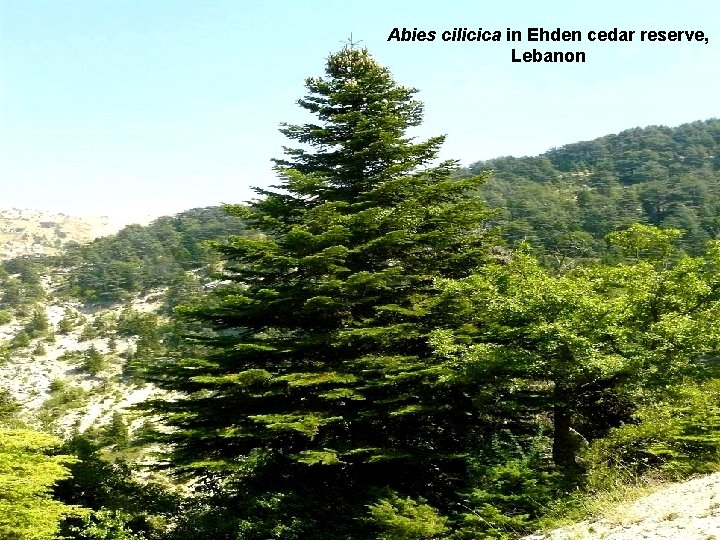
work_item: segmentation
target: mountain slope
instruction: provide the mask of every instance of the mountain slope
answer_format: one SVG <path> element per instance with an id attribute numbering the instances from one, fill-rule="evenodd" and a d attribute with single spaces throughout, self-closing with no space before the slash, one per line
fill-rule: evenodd
<path id="1" fill-rule="evenodd" d="M 0 260 L 8 259 L 19 256 L 32 255 L 49 255 L 56 254 L 69 245 L 86 243 L 95 238 L 116 232 L 120 228 L 112 224 L 108 217 L 75 217 L 62 214 L 53 214 L 34 210 L 20 209 L 0 210 Z"/>
<path id="2" fill-rule="evenodd" d="M 162 394 L 140 376 L 146 362 L 165 351 L 163 343 L 174 331 L 169 315 L 173 305 L 190 300 L 212 282 L 216 257 L 207 242 L 220 241 L 244 231 L 241 221 L 216 207 L 190 210 L 174 216 L 163 217 L 146 226 L 130 225 L 115 234 L 81 244 L 76 241 L 54 256 L 38 255 L 17 257 L 0 263 L 0 384 L 22 408 L 23 417 L 32 424 L 63 436 L 118 421 L 118 413 L 131 432 L 142 427 L 144 421 L 128 409 L 131 405 Z M 25 231 L 44 226 L 32 219 L 47 219 L 46 214 L 23 211 Z M 13 240 L 26 253 L 33 253 L 32 245 L 22 244 L 28 239 L 18 226 Z"/>
<path id="3" fill-rule="evenodd" d="M 475 163 L 463 172 L 467 174 L 493 170 L 493 177 L 481 190 L 480 195 L 499 212 L 495 220 L 511 245 L 526 239 L 555 257 L 597 257 L 607 252 L 603 237 L 608 233 L 638 222 L 664 227 L 680 228 L 686 231 L 680 245 L 690 253 L 700 253 L 707 241 L 720 235 L 720 120 L 714 119 L 671 128 L 656 126 L 632 129 L 590 141 L 570 144 L 535 157 L 503 157 Z"/>

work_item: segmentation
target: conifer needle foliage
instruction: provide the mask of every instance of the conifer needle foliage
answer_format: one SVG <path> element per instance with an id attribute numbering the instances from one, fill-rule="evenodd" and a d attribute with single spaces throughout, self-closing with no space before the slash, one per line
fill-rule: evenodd
<path id="1" fill-rule="evenodd" d="M 245 218 L 252 230 L 221 248 L 226 260 L 225 280 L 200 308 L 186 309 L 184 315 L 207 324 L 213 332 L 196 336 L 196 355 L 162 362 L 155 369 L 160 385 L 183 393 L 175 402 L 156 404 L 176 429 L 169 437 L 175 448 L 171 461 L 181 469 L 222 478 L 233 508 L 232 538 L 373 538 L 369 507 L 392 489 L 393 497 L 413 497 L 420 504 L 448 506 L 465 481 L 466 458 L 483 427 L 465 388 L 449 382 L 453 366 L 430 345 L 430 335 L 445 319 L 423 307 L 438 291 L 437 278 L 463 278 L 482 265 L 495 238 L 486 225 L 489 214 L 479 199 L 468 195 L 484 181 L 482 176 L 455 180 L 456 161 L 435 162 L 443 136 L 417 142 L 407 132 L 422 121 L 423 106 L 414 97 L 416 90 L 402 86 L 364 49 L 349 45 L 328 58 L 324 77 L 306 79 L 308 95 L 297 101 L 318 123 L 282 125 L 282 132 L 295 143 L 275 165 L 280 184 L 258 192 L 260 197 L 248 208 L 235 205 L 228 210 Z"/>

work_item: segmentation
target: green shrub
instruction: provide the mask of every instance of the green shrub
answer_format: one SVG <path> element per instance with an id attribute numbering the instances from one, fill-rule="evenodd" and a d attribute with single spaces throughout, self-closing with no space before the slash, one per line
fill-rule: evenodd
<path id="1" fill-rule="evenodd" d="M 10 347 L 15 349 L 28 347 L 30 344 L 30 336 L 24 331 L 20 331 L 14 336 L 10 342 Z"/>
<path id="2" fill-rule="evenodd" d="M 31 318 L 25 326 L 24 330 L 29 336 L 34 338 L 43 336 L 49 330 L 49 322 L 44 310 L 42 309 L 35 309 Z"/>
<path id="3" fill-rule="evenodd" d="M 55 538 L 59 522 L 65 515 L 72 513 L 76 510 L 52 498 L 50 494 L 53 484 L 69 476 L 67 465 L 74 460 L 68 455 L 57 455 L 55 450 L 60 441 L 50 435 L 26 429 L 9 429 L 1 428 L 0 433 L 0 485 L 2 489 L 0 499 L 0 538 L 7 540 L 34 539 L 41 540 Z"/>
<path id="4" fill-rule="evenodd" d="M 96 511 L 89 512 L 81 516 L 68 519 L 62 524 L 63 538 L 71 538 L 77 540 L 143 540 L 147 537 L 141 533 L 136 534 L 131 530 L 129 522 L 132 520 L 132 516 L 120 510 L 111 510 L 104 509 Z"/>
<path id="5" fill-rule="evenodd" d="M 20 412 L 20 405 L 8 390 L 0 387 L 0 425 L 14 418 L 16 414 Z"/>
<path id="6" fill-rule="evenodd" d="M 498 464 L 479 468 L 477 472 L 478 486 L 468 494 L 465 506 L 470 511 L 462 515 L 462 522 L 452 539 L 470 540 L 492 538 L 514 538 L 521 534 L 531 532 L 537 525 L 537 521 L 550 506 L 563 495 L 565 484 L 563 476 L 558 472 L 535 450 L 526 456 L 518 458 L 512 458 Z"/>
<path id="7" fill-rule="evenodd" d="M 82 359 L 82 352 L 78 351 L 74 351 L 66 350 L 57 359 L 64 361 L 71 363 L 79 363 Z"/>
<path id="8" fill-rule="evenodd" d="M 57 326 L 57 331 L 62 334 L 66 334 L 73 330 L 77 326 L 85 322 L 85 317 L 70 308 L 66 307 L 64 311 L 63 318 L 59 322 Z"/>
<path id="9" fill-rule="evenodd" d="M 93 346 L 83 353 L 82 368 L 90 374 L 94 376 L 101 372 L 105 368 L 107 364 L 103 355 Z"/>
<path id="10" fill-rule="evenodd" d="M 72 386 L 66 379 L 57 378 L 50 382 L 50 397 L 42 405 L 39 411 L 38 418 L 48 429 L 52 429 L 54 421 L 61 416 L 66 411 L 80 406 L 88 393 L 79 386 Z"/>
<path id="11" fill-rule="evenodd" d="M 59 321 L 57 328 L 58 333 L 63 334 L 68 334 L 75 327 L 76 323 L 72 318 L 68 318 L 66 313 L 66 316 Z"/>
<path id="12" fill-rule="evenodd" d="M 48 406 L 67 405 L 74 404 L 80 401 L 85 396 L 86 392 L 79 386 L 73 386 L 64 379 L 58 378 L 51 381 L 50 385 L 51 397 L 46 403 Z"/>
<path id="13" fill-rule="evenodd" d="M 78 341 L 82 342 L 92 340 L 98 337 L 98 333 L 96 328 L 91 325 L 86 325 L 83 329 L 79 336 Z"/>
<path id="14" fill-rule="evenodd" d="M 135 336 L 139 336 L 152 337 L 157 336 L 158 328 L 158 318 L 156 314 L 139 312 L 129 308 L 125 308 L 121 313 L 117 323 L 117 331 L 119 335 L 128 337 Z"/>
<path id="15" fill-rule="evenodd" d="M 105 445 L 112 445 L 118 448 L 123 448 L 127 446 L 129 439 L 129 431 L 127 423 L 121 413 L 115 412 L 112 417 L 111 423 L 103 428 L 101 434 L 101 438 Z"/>
<path id="16" fill-rule="evenodd" d="M 592 486 L 601 487 L 616 483 L 619 476 L 626 481 L 655 469 L 670 478 L 680 478 L 693 473 L 703 473 L 715 471 L 720 460 L 720 380 L 711 380 L 702 384 L 681 386 L 669 397 L 641 409 L 635 414 L 635 423 L 627 424 L 612 430 L 607 437 L 596 441 L 591 445 L 586 458 L 589 468 L 589 481 Z"/>
<path id="17" fill-rule="evenodd" d="M 423 500 L 417 501 L 409 497 L 402 497 L 395 492 L 391 492 L 368 507 L 373 521 L 382 532 L 377 536 L 377 540 L 427 540 L 439 538 L 447 531 L 447 518 L 440 515 L 436 509 L 427 504 Z"/>

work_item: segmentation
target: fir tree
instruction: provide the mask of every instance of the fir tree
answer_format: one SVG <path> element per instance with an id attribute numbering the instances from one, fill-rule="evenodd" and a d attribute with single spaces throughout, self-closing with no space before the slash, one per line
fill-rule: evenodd
<path id="1" fill-rule="evenodd" d="M 197 338 L 198 358 L 173 359 L 157 364 L 155 372 L 161 386 L 186 393 L 184 399 L 154 403 L 177 429 L 168 438 L 174 444 L 173 464 L 190 471 L 224 475 L 238 495 L 227 507 L 239 522 L 213 537 L 252 538 L 374 538 L 368 505 L 380 500 L 382 488 L 447 512 L 464 482 L 467 453 L 477 444 L 482 425 L 467 388 L 446 384 L 453 367 L 429 345 L 433 329 L 444 321 L 426 310 L 423 304 L 437 292 L 437 278 L 462 278 L 482 264 L 495 237 L 485 225 L 488 213 L 479 199 L 468 195 L 484 178 L 454 179 L 457 162 L 434 164 L 443 136 L 416 143 L 406 132 L 421 123 L 423 107 L 414 97 L 416 90 L 398 85 L 367 51 L 350 45 L 328 58 L 325 77 L 307 79 L 308 95 L 297 103 L 318 118 L 318 124 L 283 125 L 282 132 L 301 146 L 285 149 L 286 158 L 275 161 L 281 183 L 268 190 L 257 190 L 262 197 L 249 208 L 237 206 L 228 209 L 245 218 L 255 234 L 233 238 L 221 250 L 227 260 L 226 285 L 217 289 L 203 307 L 184 310 L 189 317 L 208 323 L 216 331 L 213 338 Z"/>
<path id="2" fill-rule="evenodd" d="M 82 366 L 85 371 L 94 376 L 98 375 L 106 366 L 106 361 L 103 355 L 93 346 L 83 352 L 83 357 Z"/>

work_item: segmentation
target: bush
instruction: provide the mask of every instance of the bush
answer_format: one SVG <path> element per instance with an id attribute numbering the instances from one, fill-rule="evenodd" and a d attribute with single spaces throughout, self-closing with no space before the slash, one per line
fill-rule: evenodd
<path id="1" fill-rule="evenodd" d="M 394 492 L 390 492 L 376 503 L 368 507 L 373 521 L 382 532 L 377 536 L 377 540 L 428 540 L 438 538 L 447 531 L 447 518 L 440 515 L 436 509 L 427 504 L 423 500 L 417 501 L 409 497 L 402 497 Z"/>
<path id="2" fill-rule="evenodd" d="M 29 322 L 25 325 L 24 329 L 27 334 L 33 338 L 43 336 L 49 329 L 49 322 L 44 310 L 42 309 L 36 309 L 33 314 Z"/>
<path id="3" fill-rule="evenodd" d="M 63 538 L 71 538 L 77 540 L 143 540 L 148 537 L 141 533 L 135 534 L 130 527 L 131 516 L 120 510 L 111 510 L 104 509 L 91 512 L 79 517 L 72 517 L 66 520 L 62 525 Z"/>
<path id="4" fill-rule="evenodd" d="M 462 524 L 453 538 L 468 540 L 492 538 L 514 538 L 521 534 L 531 532 L 537 525 L 537 521 L 552 504 L 563 496 L 567 481 L 548 461 L 541 458 L 540 448 L 534 448 L 526 456 L 508 459 L 499 464 L 482 467 L 476 472 L 478 486 L 469 493 L 465 507 L 470 511 L 462 515 Z"/>
<path id="5" fill-rule="evenodd" d="M 51 395 L 43 404 L 39 412 L 39 417 L 42 422 L 47 424 L 51 424 L 53 420 L 61 416 L 65 411 L 79 406 L 87 394 L 85 390 L 78 386 L 72 386 L 64 379 L 57 378 L 50 382 L 50 387 Z"/>
<path id="6" fill-rule="evenodd" d="M 28 334 L 24 331 L 20 331 L 13 337 L 10 343 L 10 347 L 15 349 L 28 347 L 30 344 L 30 338 Z"/>
<path id="7" fill-rule="evenodd" d="M 68 317 L 67 310 L 64 317 L 59 322 L 57 328 L 58 333 L 63 334 L 68 334 L 75 327 L 76 323 L 72 317 Z"/>
<path id="8" fill-rule="evenodd" d="M 0 424 L 7 422 L 13 419 L 20 410 L 20 405 L 14 398 L 10 392 L 4 388 L 0 388 Z"/>
<path id="9" fill-rule="evenodd" d="M 83 329 L 78 338 L 79 342 L 87 341 L 95 339 L 98 335 L 96 328 L 90 325 L 86 325 Z"/>
<path id="10" fill-rule="evenodd" d="M 123 448 L 127 446 L 129 439 L 129 431 L 127 423 L 121 413 L 115 412 L 112 417 L 111 423 L 102 429 L 101 439 L 105 445 L 112 445 L 118 448 Z"/>
<path id="11" fill-rule="evenodd" d="M 50 384 L 51 398 L 47 403 L 51 402 L 56 405 L 67 404 L 79 401 L 81 399 L 85 396 L 85 391 L 80 387 L 70 385 L 67 380 L 58 378 L 53 380 Z"/>
<path id="12" fill-rule="evenodd" d="M 78 458 L 70 467 L 71 476 L 55 484 L 52 497 L 66 504 L 87 508 L 94 511 L 83 518 L 71 517 L 64 521 L 61 538 L 84 539 L 128 539 L 138 538 L 149 539 L 168 538 L 160 533 L 166 526 L 163 516 L 177 513 L 180 507 L 180 497 L 158 484 L 134 480 L 130 467 L 122 461 L 109 462 L 103 455 L 100 442 L 89 431 L 81 435 L 76 435 L 64 444 L 63 452 L 71 454 Z"/>
<path id="13" fill-rule="evenodd" d="M 90 374 L 94 376 L 101 372 L 107 366 L 104 356 L 93 346 L 86 350 L 83 354 L 82 368 Z"/>
<path id="14" fill-rule="evenodd" d="M 681 478 L 694 473 L 706 473 L 716 470 L 720 459 L 720 380 L 711 380 L 700 385 L 690 384 L 680 387 L 667 399 L 659 401 L 641 409 L 635 414 L 635 422 L 613 429 L 606 438 L 597 440 L 591 445 L 586 458 L 589 468 L 589 481 L 592 486 L 601 487 L 618 482 L 618 476 L 625 480 L 642 475 L 654 469 L 671 478 Z"/>
<path id="15" fill-rule="evenodd" d="M 117 325 L 117 331 L 119 335 L 127 337 L 136 336 L 157 337 L 158 331 L 158 316 L 152 313 L 143 313 L 127 308 L 120 314 Z"/>

